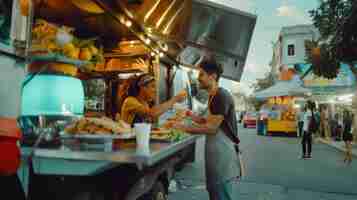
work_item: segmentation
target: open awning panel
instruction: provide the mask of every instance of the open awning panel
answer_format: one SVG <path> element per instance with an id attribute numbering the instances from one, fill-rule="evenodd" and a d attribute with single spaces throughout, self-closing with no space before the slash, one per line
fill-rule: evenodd
<path id="1" fill-rule="evenodd" d="M 168 55 L 184 65 L 194 67 L 204 56 L 215 55 L 220 62 L 224 64 L 224 77 L 232 80 L 239 81 L 241 77 L 246 60 L 257 18 L 256 16 L 242 11 L 206 0 L 69 0 L 49 0 L 35 5 L 35 10 L 36 16 L 47 19 L 51 21 L 56 21 L 73 26 L 81 33 L 91 33 L 110 40 L 108 46 L 117 44 L 118 41 L 135 39 L 135 36 L 124 26 L 111 16 L 104 10 L 98 7 L 98 4 L 105 4 L 105 7 L 110 8 L 112 14 L 116 16 L 124 13 L 142 26 L 146 34 L 150 35 L 153 39 L 165 42 L 169 48 Z"/>
<path id="2" fill-rule="evenodd" d="M 188 64 L 194 65 L 196 61 L 204 56 L 215 55 L 217 59 L 224 64 L 224 72 L 223 77 L 233 80 L 239 81 L 241 77 L 248 53 L 249 48 L 257 17 L 251 14 L 243 12 L 239 10 L 228 7 L 205 0 L 194 0 L 192 4 L 192 14 L 188 36 L 184 42 L 187 46 L 181 54 L 182 58 L 181 61 Z"/>

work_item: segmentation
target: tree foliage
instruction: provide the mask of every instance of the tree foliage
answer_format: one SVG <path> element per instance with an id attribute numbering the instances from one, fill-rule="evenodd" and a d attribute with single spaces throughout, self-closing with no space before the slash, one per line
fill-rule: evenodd
<path id="1" fill-rule="evenodd" d="M 310 15 L 312 18 L 314 26 L 317 27 L 321 35 L 320 39 L 317 41 L 310 41 L 305 44 L 307 52 L 307 58 L 308 62 L 312 63 L 313 71 L 316 74 L 328 78 L 335 78 L 338 73 L 341 62 L 348 64 L 355 75 L 357 76 L 357 71 L 354 66 L 357 59 L 357 0 L 320 0 L 320 4 L 318 8 L 310 11 Z"/>
<path id="2" fill-rule="evenodd" d="M 274 84 L 274 77 L 272 73 L 270 72 L 266 74 L 264 78 L 260 79 L 257 79 L 257 82 L 252 85 L 253 89 L 254 87 L 254 92 L 256 92 L 266 89 L 270 87 Z"/>

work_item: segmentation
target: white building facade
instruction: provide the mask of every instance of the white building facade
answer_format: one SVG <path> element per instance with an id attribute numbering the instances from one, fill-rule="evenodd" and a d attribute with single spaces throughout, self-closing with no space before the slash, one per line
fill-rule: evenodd
<path id="1" fill-rule="evenodd" d="M 308 40 L 317 40 L 319 37 L 319 33 L 317 29 L 312 25 L 298 25 L 294 26 L 283 27 L 280 33 L 279 38 L 274 48 L 275 58 L 280 60 L 274 62 L 279 65 L 278 69 L 283 65 L 291 66 L 295 64 L 301 63 L 305 63 L 306 58 L 305 43 Z"/>

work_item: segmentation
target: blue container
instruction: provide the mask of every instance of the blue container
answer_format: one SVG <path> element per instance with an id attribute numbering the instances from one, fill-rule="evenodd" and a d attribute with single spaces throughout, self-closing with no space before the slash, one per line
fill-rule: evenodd
<path id="1" fill-rule="evenodd" d="M 25 85 L 24 84 L 22 89 L 21 110 L 21 116 L 37 116 L 41 115 L 45 116 L 64 115 L 83 115 L 84 109 L 84 91 L 82 82 L 78 79 L 73 77 L 58 75 L 49 75 L 41 74 L 37 75 Z M 28 75 L 24 81 L 25 84 L 32 75 Z"/>
<path id="2" fill-rule="evenodd" d="M 257 120 L 257 134 L 260 135 L 264 135 L 264 125 L 263 120 Z"/>

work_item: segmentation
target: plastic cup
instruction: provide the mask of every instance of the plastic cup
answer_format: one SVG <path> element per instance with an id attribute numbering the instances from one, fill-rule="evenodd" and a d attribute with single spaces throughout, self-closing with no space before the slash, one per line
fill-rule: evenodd
<path id="1" fill-rule="evenodd" d="M 138 154 L 142 155 L 146 155 L 150 154 L 150 138 L 151 128 L 151 124 L 145 123 L 137 123 L 135 124 L 134 125 L 134 131 L 136 135 L 136 142 L 137 144 L 136 149 Z"/>
<path id="2" fill-rule="evenodd" d="M 113 149 L 113 139 L 108 137 L 109 138 L 104 138 L 104 151 L 107 152 L 111 152 Z"/>

